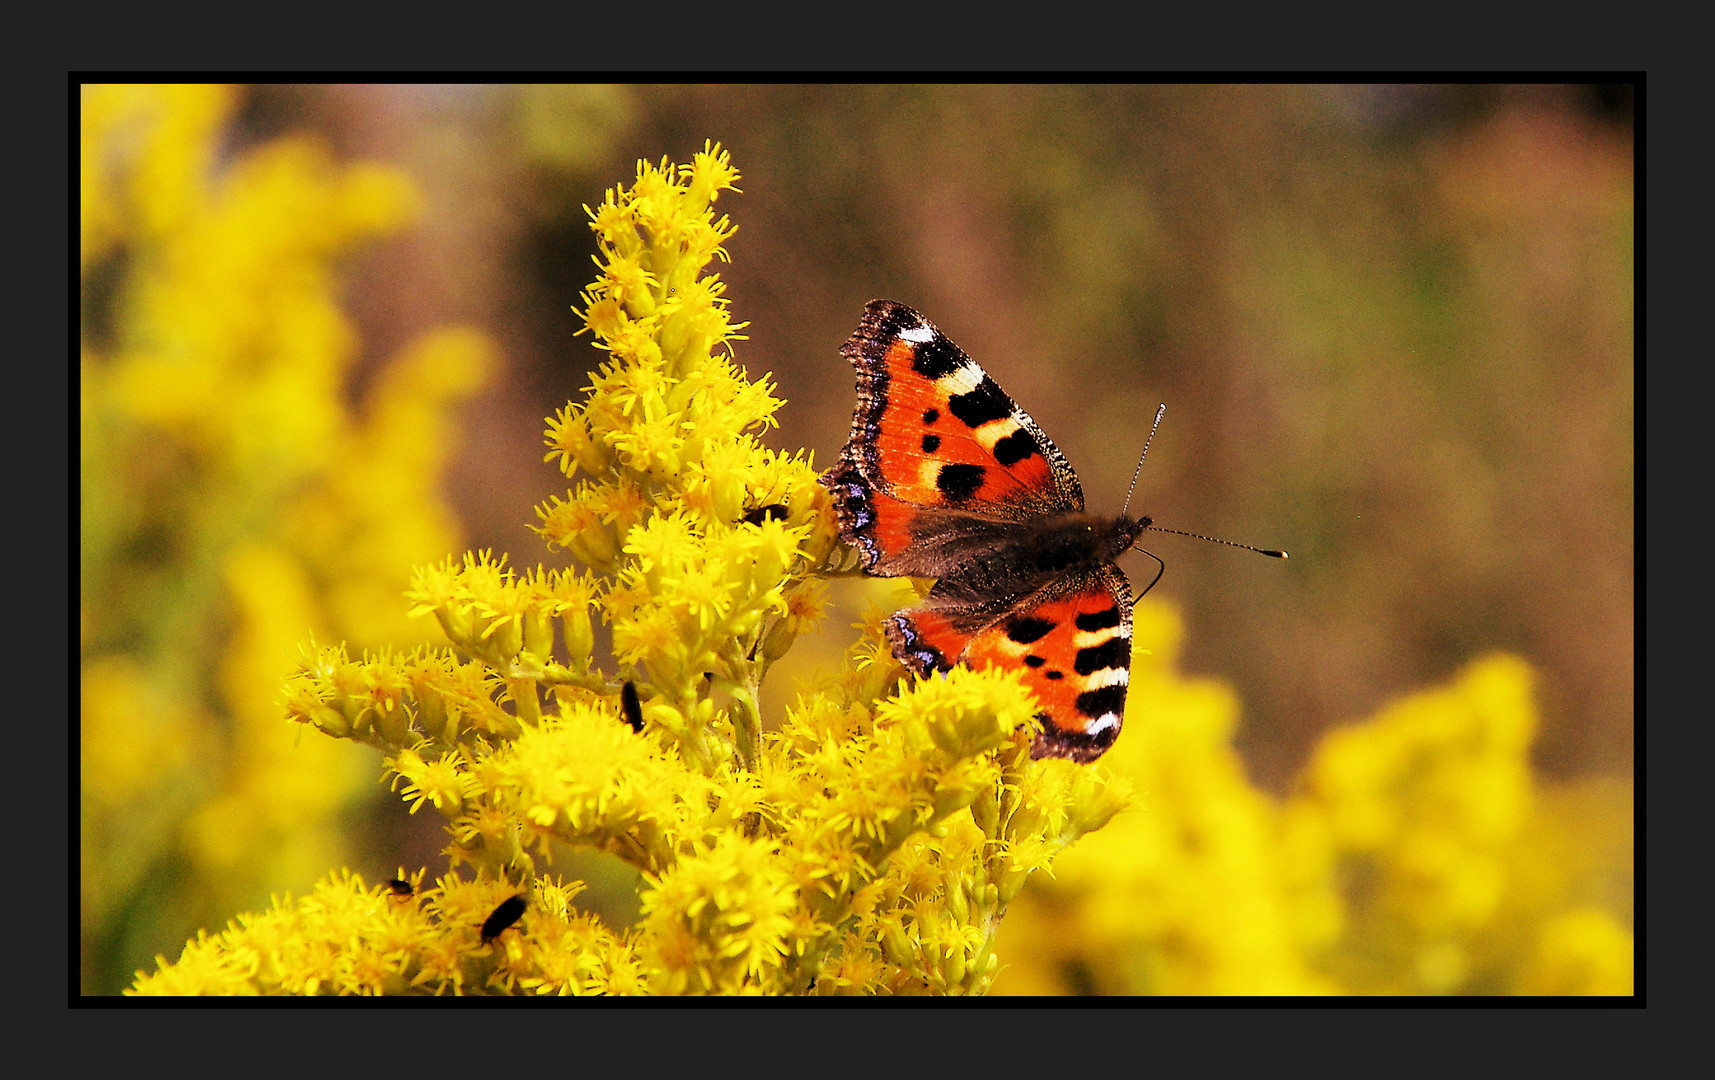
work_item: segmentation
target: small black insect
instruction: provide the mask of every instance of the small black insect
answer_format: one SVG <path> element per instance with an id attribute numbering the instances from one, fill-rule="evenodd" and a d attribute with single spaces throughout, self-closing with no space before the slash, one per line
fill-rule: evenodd
<path id="1" fill-rule="evenodd" d="M 790 514 L 790 509 L 786 504 L 772 503 L 746 510 L 741 520 L 754 525 L 760 525 L 766 520 L 786 520 Z"/>
<path id="2" fill-rule="evenodd" d="M 409 882 L 402 879 L 395 878 L 389 880 L 386 884 L 393 896 L 401 899 L 411 897 L 414 891 L 412 886 Z"/>
<path id="3" fill-rule="evenodd" d="M 486 945 L 516 922 L 523 914 L 528 903 L 525 894 L 518 894 L 509 898 L 496 907 L 483 923 L 481 929 L 481 942 Z"/>
<path id="4" fill-rule="evenodd" d="M 644 726 L 644 720 L 638 695 L 635 686 L 630 680 L 622 684 L 621 699 L 622 712 L 625 719 L 635 732 L 642 733 Z"/>

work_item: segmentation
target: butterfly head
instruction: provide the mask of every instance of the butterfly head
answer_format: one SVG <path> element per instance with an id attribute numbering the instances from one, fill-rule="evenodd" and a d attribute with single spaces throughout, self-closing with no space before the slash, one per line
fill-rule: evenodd
<path id="1" fill-rule="evenodd" d="M 1150 517 L 1144 516 L 1135 519 L 1123 513 L 1109 523 L 1110 530 L 1104 554 L 1109 561 L 1116 559 L 1134 546 L 1143 532 L 1150 528 L 1152 523 Z"/>

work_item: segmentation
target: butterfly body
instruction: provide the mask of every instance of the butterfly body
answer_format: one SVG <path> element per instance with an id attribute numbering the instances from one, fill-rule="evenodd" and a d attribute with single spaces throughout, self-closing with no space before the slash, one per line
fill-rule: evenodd
<path id="1" fill-rule="evenodd" d="M 849 439 L 836 465 L 821 479 L 832 493 L 843 539 L 857 549 L 863 569 L 872 575 L 936 578 L 921 605 L 890 615 L 886 630 L 896 658 L 920 675 L 956 664 L 1017 668 L 1041 705 L 1042 728 L 1032 754 L 1091 761 L 1113 744 L 1123 719 L 1130 654 L 1130 586 L 1113 561 L 1133 545 L 1150 520 L 1088 514 L 1076 475 L 1052 442 L 982 369 L 919 313 L 890 300 L 867 304 L 861 324 L 841 350 L 858 371 L 858 399 Z"/>
<path id="2" fill-rule="evenodd" d="M 941 543 L 938 553 L 947 560 L 931 595 L 940 600 L 998 613 L 1059 578 L 1107 563 L 1132 545 L 1140 525 L 1127 518 L 1105 518 L 1077 511 L 1018 522 L 1007 521 L 991 522 L 976 518 L 946 524 L 962 531 L 955 541 Z"/>

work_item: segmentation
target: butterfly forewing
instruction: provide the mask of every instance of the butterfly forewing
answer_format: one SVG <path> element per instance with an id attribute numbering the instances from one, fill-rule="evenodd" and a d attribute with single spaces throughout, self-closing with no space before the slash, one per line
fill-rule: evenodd
<path id="1" fill-rule="evenodd" d="M 841 350 L 859 370 L 860 407 L 852 425 L 859 466 L 886 494 L 909 504 L 1012 514 L 1083 508 L 1083 496 L 1075 476 L 1054 444 L 976 363 L 916 311 L 890 301 L 871 301 L 859 327 Z"/>

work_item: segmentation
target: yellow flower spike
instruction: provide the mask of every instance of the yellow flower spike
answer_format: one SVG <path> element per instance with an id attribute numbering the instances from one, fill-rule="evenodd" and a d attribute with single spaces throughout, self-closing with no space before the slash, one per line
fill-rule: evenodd
<path id="1" fill-rule="evenodd" d="M 562 710 L 558 718 L 546 717 L 538 729 L 528 729 L 505 751 L 495 756 L 497 794 L 509 805 L 515 806 L 539 836 L 604 848 L 653 872 L 670 863 L 674 845 L 701 834 L 709 812 L 706 781 L 697 780 L 675 761 L 663 758 L 649 731 L 659 732 L 668 718 L 654 702 L 647 711 L 644 737 L 605 710 L 576 705 Z"/>
<path id="2" fill-rule="evenodd" d="M 939 970 L 940 984 L 944 992 L 960 987 L 964 981 L 967 973 L 966 964 L 966 956 L 961 941 L 947 943 Z"/>
<path id="3" fill-rule="evenodd" d="M 722 191 L 729 190 L 742 194 L 735 184 L 740 175 L 732 165 L 730 155 L 719 143 L 710 141 L 705 143 L 704 149 L 694 154 L 691 164 L 679 166 L 680 172 L 688 181 L 683 199 L 685 211 L 692 213 L 702 213 L 715 202 Z"/>
<path id="4" fill-rule="evenodd" d="M 632 319 L 646 319 L 655 307 L 655 287 L 657 283 L 653 275 L 640 264 L 640 257 L 616 257 L 606 264 L 606 293 L 621 305 Z"/>
<path id="5" fill-rule="evenodd" d="M 984 769 L 974 777 L 963 775 L 958 771 L 951 771 L 940 778 L 934 788 L 930 822 L 939 822 L 974 802 L 982 788 L 989 786 L 983 782 L 989 779 Z"/>
<path id="6" fill-rule="evenodd" d="M 1069 817 L 1068 830 L 1071 836 L 1081 836 L 1102 829 L 1120 813 L 1135 805 L 1136 795 L 1131 786 L 1123 777 L 1114 775 L 1110 770 L 1087 770 L 1075 776 L 1073 785 L 1068 794 Z"/>
<path id="7" fill-rule="evenodd" d="M 799 634 L 820 620 L 826 613 L 825 603 L 826 599 L 825 589 L 819 582 L 812 580 L 792 589 L 784 598 L 786 609 L 784 616 L 769 628 L 758 652 L 765 662 L 772 663 L 785 655 Z"/>
<path id="8" fill-rule="evenodd" d="M 542 719 L 541 704 L 538 694 L 538 679 L 530 677 L 507 679 L 508 698 L 514 703 L 516 714 L 523 724 L 532 727 L 539 725 Z"/>
<path id="9" fill-rule="evenodd" d="M 280 702 L 288 719 L 314 726 L 334 738 L 347 738 L 352 736 L 352 724 L 343 711 L 329 702 L 339 697 L 329 682 L 329 674 L 347 664 L 343 648 L 338 646 L 318 650 L 312 642 L 303 647 L 299 663 L 299 671 L 289 678 L 280 697 Z"/>
<path id="10" fill-rule="evenodd" d="M 376 702 L 372 714 L 373 729 L 381 744 L 389 746 L 402 745 L 412 740 L 411 727 L 412 713 L 404 707 L 398 693 L 399 687 L 387 687 L 376 690 Z"/>
<path id="11" fill-rule="evenodd" d="M 755 448 L 743 442 L 708 438 L 699 450 L 696 461 L 689 466 L 687 481 L 696 488 L 706 490 L 707 514 L 712 521 L 730 525 L 739 523 L 750 501 L 749 478 L 747 474 L 754 466 L 757 455 Z"/>
<path id="12" fill-rule="evenodd" d="M 635 322 L 627 322 L 620 329 L 617 335 L 607 341 L 606 346 L 615 357 L 643 369 L 661 370 L 665 367 L 662 346 L 654 335 L 651 326 Z"/>
<path id="13" fill-rule="evenodd" d="M 372 737 L 375 704 L 371 692 L 371 672 L 366 664 L 346 661 L 336 665 L 328 675 L 327 684 L 331 690 L 331 704 L 344 716 L 353 738 L 367 740 Z"/>
<path id="14" fill-rule="evenodd" d="M 762 674 L 826 608 L 825 590 L 806 575 L 836 558 L 837 531 L 808 455 L 770 452 L 757 441 L 781 408 L 768 375 L 753 380 L 729 357 L 745 324 L 732 319 L 720 280 L 706 271 L 735 227 L 710 206 L 737 178 L 724 151 L 710 143 L 689 167 L 640 162 L 635 185 L 613 190 L 590 214 L 602 274 L 579 297 L 585 328 L 608 354 L 583 398 L 548 421 L 545 457 L 577 486 L 537 508 L 539 535 L 583 563 L 582 571 L 515 573 L 486 552 L 419 571 L 410 597 L 416 614 L 433 612 L 465 660 L 446 650 L 354 663 L 334 654 L 290 696 L 298 717 L 326 709 L 387 752 L 395 786 L 414 812 L 427 802 L 449 819 L 452 861 L 472 864 L 489 895 L 467 895 L 453 878 L 421 899 L 432 924 L 405 985 L 422 992 L 960 993 L 983 989 L 994 968 L 992 941 L 1014 841 L 1007 833 L 1032 706 L 1014 681 L 961 669 L 877 702 L 900 678 L 874 624 L 852 663 L 795 704 L 779 734 L 760 731 Z M 642 920 L 622 936 L 605 931 L 534 876 L 535 859 L 559 843 L 605 850 L 646 873 Z M 530 891 L 529 934 L 508 935 L 473 965 L 465 955 L 487 910 L 516 891 Z M 340 983 L 339 963 L 302 964 L 297 986 L 375 985 L 378 973 Z M 641 729 L 615 713 L 616 680 L 630 680 L 640 698 Z M 1036 836 L 1017 874 L 1044 863 L 1055 844 Z M 597 653 L 596 617 L 611 627 L 612 667 Z M 960 809 L 976 802 L 1002 839 L 988 837 Z M 556 619 L 569 660 L 554 657 Z"/>
<path id="15" fill-rule="evenodd" d="M 523 627 L 521 617 L 515 614 L 496 614 L 482 621 L 484 625 L 478 640 L 483 642 L 485 656 L 498 666 L 508 666 L 518 655 L 523 647 Z"/>
<path id="16" fill-rule="evenodd" d="M 672 208 L 677 204 L 677 193 L 665 171 L 666 162 L 664 158 L 661 168 L 641 162 L 636 181 L 629 193 L 630 213 L 650 248 L 650 253 L 655 254 L 660 237 L 670 228 Z"/>
<path id="17" fill-rule="evenodd" d="M 987 837 L 998 839 L 1000 824 L 999 784 L 989 786 L 977 793 L 970 805 L 972 820 L 979 830 Z"/>

